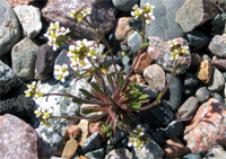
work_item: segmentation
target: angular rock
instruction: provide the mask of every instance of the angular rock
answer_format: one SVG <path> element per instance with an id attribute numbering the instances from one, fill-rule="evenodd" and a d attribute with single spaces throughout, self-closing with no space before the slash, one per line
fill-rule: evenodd
<path id="1" fill-rule="evenodd" d="M 156 64 L 152 64 L 154 65 L 151 65 L 144 70 L 143 75 L 145 79 L 149 85 L 150 88 L 155 90 L 160 91 L 164 89 L 166 84 L 166 79 L 164 70 L 158 65 Z"/>
<path id="2" fill-rule="evenodd" d="M 226 57 L 226 34 L 222 34 L 224 35 L 215 35 L 209 45 L 209 47 L 208 47 L 212 54 L 213 54 L 219 57 Z"/>
<path id="3" fill-rule="evenodd" d="M 53 51 L 51 46 L 47 45 L 49 44 L 45 44 L 41 46 L 40 46 L 37 53 L 37 58 L 35 66 L 35 79 L 44 80 L 49 79 L 53 74 L 54 63 L 56 58 L 58 54 L 58 53 Z"/>
<path id="4" fill-rule="evenodd" d="M 132 53 L 133 54 L 137 54 L 140 49 L 140 48 L 142 44 L 142 38 L 140 34 L 136 31 L 134 32 L 130 35 L 129 34 L 128 40 L 128 44 L 129 48 Z"/>
<path id="5" fill-rule="evenodd" d="M 38 49 L 38 46 L 28 38 L 25 38 L 13 47 L 11 56 L 12 60 L 12 67 L 16 75 L 20 78 L 24 80 L 30 80 L 34 79 L 35 71 L 35 67 L 36 57 Z"/>
<path id="6" fill-rule="evenodd" d="M 0 16 L 1 14 L 0 21 L 0 56 L 10 51 L 10 50 L 13 46 L 19 40 L 21 32 L 20 25 L 14 11 L 5 0 L 1 0 L 0 3 Z"/>
<path id="7" fill-rule="evenodd" d="M 206 84 L 208 84 L 210 80 L 212 77 L 213 69 L 211 63 L 207 60 L 205 60 L 201 62 L 197 75 L 197 77 L 198 79 Z"/>
<path id="8" fill-rule="evenodd" d="M 0 117 L 0 145 L 1 152 L 0 150 L 0 155 L 2 159 L 16 158 L 25 159 L 38 159 L 38 138 L 37 134 L 33 128 L 18 118 L 12 115 L 8 114 L 1 116 Z"/>
<path id="9" fill-rule="evenodd" d="M 224 89 L 225 80 L 223 75 L 218 69 L 214 69 L 213 74 L 212 80 L 210 82 L 208 86 L 208 89 L 211 91 L 220 91 Z"/>
<path id="10" fill-rule="evenodd" d="M 95 37 L 95 32 L 84 24 L 85 23 L 78 24 L 80 23 L 76 23 L 68 16 L 68 12 L 69 14 L 71 10 L 77 10 L 82 8 L 83 6 L 90 7 L 92 11 L 91 15 L 88 17 L 88 21 L 90 22 L 93 27 L 98 28 L 103 34 L 106 33 L 112 29 L 114 25 L 116 11 L 115 9 L 110 2 L 111 1 L 101 0 L 86 0 L 82 1 L 78 0 L 49 0 L 46 6 L 42 9 L 42 13 L 45 18 L 49 21 L 53 22 L 57 21 L 61 23 L 63 26 L 68 27 L 70 28 L 72 32 L 76 37 L 83 38 L 94 39 Z"/>
<path id="11" fill-rule="evenodd" d="M 42 28 L 41 16 L 41 12 L 40 12 L 39 8 L 34 7 L 32 6 L 22 5 L 20 6 L 16 6 L 14 9 L 14 10 L 16 13 L 20 23 L 22 27 L 24 37 L 25 36 L 27 36 L 32 38 L 39 34 Z"/>
<path id="12" fill-rule="evenodd" d="M 226 123 L 226 110 L 224 106 L 219 100 L 213 99 L 209 99 L 209 101 L 201 105 L 199 108 L 190 124 L 186 126 L 184 134 L 184 139 L 187 143 L 187 147 L 194 153 L 203 152 L 207 152 L 209 148 L 210 148 L 214 145 L 218 144 L 222 144 L 224 147 L 226 143 L 226 135 L 225 137 L 226 126 L 225 121 Z"/>
<path id="13" fill-rule="evenodd" d="M 3 94 L 4 94 L 8 93 L 11 89 L 17 85 L 17 80 L 16 76 L 9 66 L 4 63 L 0 60 L 0 97 L 2 93 Z"/>
<path id="14" fill-rule="evenodd" d="M 192 31 L 197 27 L 203 24 L 218 14 L 219 11 L 218 10 L 215 0 L 187 0 L 176 13 L 176 21 L 181 27 L 184 32 L 188 32 Z"/>
<path id="15" fill-rule="evenodd" d="M 132 159 L 132 155 L 129 151 L 129 150 L 122 148 L 120 149 L 115 149 L 109 152 L 105 157 L 105 159 L 113 159 L 111 158 L 116 159 L 123 159 L 121 158 L 126 159 Z"/>
<path id="16" fill-rule="evenodd" d="M 128 35 L 131 34 L 132 30 L 133 31 L 130 25 L 129 26 L 129 21 L 132 19 L 129 17 L 121 17 L 123 18 L 119 18 L 117 22 L 116 28 L 114 33 L 116 40 L 121 40 L 119 41 L 125 40 Z"/>
<path id="17" fill-rule="evenodd" d="M 199 88 L 196 92 L 196 96 L 200 103 L 206 102 L 209 98 L 210 94 L 207 88 L 206 87 L 203 87 Z"/>
<path id="18" fill-rule="evenodd" d="M 149 3 L 155 6 L 154 13 L 155 19 L 151 24 L 146 26 L 146 35 L 147 37 L 151 36 L 155 36 L 159 37 L 164 40 L 168 40 L 173 39 L 179 37 L 183 37 L 184 34 L 179 25 L 176 23 L 175 18 L 176 11 L 179 9 L 184 2 L 186 0 L 170 0 L 172 1 L 164 0 L 141 0 L 140 5 L 143 6 L 147 3 Z"/>
<path id="19" fill-rule="evenodd" d="M 126 12 L 127 12 L 131 11 L 132 7 L 139 2 L 137 1 L 139 0 L 112 0 L 114 7 L 115 7 L 120 10 Z"/>

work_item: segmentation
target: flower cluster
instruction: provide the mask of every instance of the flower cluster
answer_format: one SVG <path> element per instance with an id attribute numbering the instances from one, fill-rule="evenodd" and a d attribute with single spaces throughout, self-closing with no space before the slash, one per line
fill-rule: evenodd
<path id="1" fill-rule="evenodd" d="M 141 125 L 137 125 L 136 129 L 135 129 L 130 133 L 129 138 L 128 146 L 131 147 L 133 146 L 134 147 L 138 149 L 141 149 L 146 142 L 145 139 L 145 127 L 144 129 Z"/>
<path id="2" fill-rule="evenodd" d="M 71 31 L 67 28 L 67 29 L 63 27 L 60 26 L 59 22 L 54 22 L 56 23 L 51 23 L 46 34 L 44 36 L 48 38 L 48 44 L 51 46 L 53 46 L 53 50 L 56 50 L 63 45 L 64 45 L 67 38 L 67 34 Z"/>
<path id="3" fill-rule="evenodd" d="M 147 24 L 148 24 L 152 23 L 150 22 L 156 19 L 155 18 L 153 14 L 154 6 L 149 3 L 147 3 L 141 8 L 137 5 L 136 4 L 133 8 L 133 11 L 131 13 L 132 16 L 136 18 L 134 19 L 144 19 Z"/>
<path id="4" fill-rule="evenodd" d="M 69 73 L 67 64 L 62 64 L 64 65 L 56 65 L 54 68 L 54 73 L 55 79 L 56 79 L 62 82 L 65 82 L 67 77 L 69 76 Z"/>
<path id="5" fill-rule="evenodd" d="M 69 48 L 68 56 L 69 56 L 71 62 L 71 66 L 75 72 L 76 71 L 80 69 L 79 68 L 87 69 L 91 67 L 92 66 L 91 62 L 93 62 L 95 65 L 95 60 L 96 60 L 99 53 L 97 50 L 97 45 L 96 43 L 92 41 L 88 41 L 87 39 L 83 39 L 83 40 L 76 41 L 75 45 L 70 45 Z"/>
<path id="6" fill-rule="evenodd" d="M 47 123 L 47 120 L 51 118 L 53 113 L 53 109 L 48 109 L 50 108 L 46 109 L 48 108 L 43 108 L 39 107 L 34 113 L 35 113 L 36 117 L 40 119 L 42 123 L 43 124 Z"/>
<path id="7" fill-rule="evenodd" d="M 85 18 L 90 14 L 91 14 L 91 8 L 81 8 L 83 9 L 76 10 L 72 10 L 70 13 L 70 17 L 74 19 L 76 22 L 81 23 L 84 19 Z"/>
<path id="8" fill-rule="evenodd" d="M 189 48 L 188 46 L 184 46 L 181 44 L 177 42 L 179 41 L 175 40 L 173 40 L 169 42 L 170 48 L 170 56 L 171 60 L 175 60 L 174 61 L 178 59 L 180 56 L 184 56 L 189 54 Z"/>
<path id="9" fill-rule="evenodd" d="M 43 94 L 37 87 L 37 82 L 33 81 L 35 82 L 31 82 L 33 83 L 27 85 L 27 89 L 28 88 L 25 92 L 25 96 L 28 97 L 33 97 L 37 98 L 38 97 L 42 97 L 43 95 Z"/>

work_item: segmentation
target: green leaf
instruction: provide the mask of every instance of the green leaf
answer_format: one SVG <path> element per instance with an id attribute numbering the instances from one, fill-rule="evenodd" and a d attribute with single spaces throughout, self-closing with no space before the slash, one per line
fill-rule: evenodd
<path id="1" fill-rule="evenodd" d="M 140 100 L 145 100 L 149 98 L 150 97 L 146 94 L 142 94 L 144 95 L 141 95 L 137 98 Z"/>
<path id="2" fill-rule="evenodd" d="M 132 104 L 131 102 L 129 106 L 131 109 L 135 109 L 136 110 L 141 108 L 141 103 L 139 102 L 132 102 Z"/>

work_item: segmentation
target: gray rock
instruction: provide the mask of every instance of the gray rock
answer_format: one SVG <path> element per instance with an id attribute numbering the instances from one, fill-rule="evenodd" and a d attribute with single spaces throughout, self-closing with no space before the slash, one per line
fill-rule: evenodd
<path id="1" fill-rule="evenodd" d="M 27 159 L 38 159 L 38 138 L 37 134 L 33 128 L 29 125 L 15 116 L 8 114 L 7 114 L 3 116 L 0 116 L 0 137 L 1 135 L 0 146 L 1 148 L 0 155 L 2 159 L 14 158 Z"/>
<path id="2" fill-rule="evenodd" d="M 105 159 L 132 159 L 132 154 L 129 152 L 130 151 L 124 148 L 120 148 L 122 149 L 114 149 L 108 153 L 105 157 Z"/>
<path id="3" fill-rule="evenodd" d="M 198 100 L 198 99 L 192 96 L 190 97 L 182 104 L 178 110 L 178 114 L 182 114 L 179 116 L 183 119 L 185 119 L 192 116 L 193 114 L 194 116 L 194 114 L 198 108 L 199 105 Z"/>
<path id="4" fill-rule="evenodd" d="M 202 157 L 198 154 L 188 154 L 184 156 L 183 159 L 202 159 Z"/>
<path id="5" fill-rule="evenodd" d="M 217 145 L 215 146 L 209 150 L 209 151 L 205 157 L 204 159 L 222 159 L 226 157 L 226 151 L 219 145 Z"/>
<path id="6" fill-rule="evenodd" d="M 144 145 L 141 149 L 134 148 L 134 155 L 136 158 L 137 159 L 153 159 L 162 158 L 164 154 L 164 152 L 161 148 L 154 140 L 150 139 L 149 139 L 148 143 Z"/>
<path id="7" fill-rule="evenodd" d="M 213 54 L 219 57 L 226 57 L 226 36 L 225 34 L 223 35 L 218 35 L 214 36 L 212 40 L 209 45 L 209 49 L 211 52 Z"/>
<path id="8" fill-rule="evenodd" d="M 134 54 L 138 53 L 138 52 L 140 48 L 142 43 L 142 39 L 141 35 L 137 32 L 133 32 L 130 36 L 129 34 L 128 41 L 128 45 L 130 49 L 130 51 Z"/>
<path id="9" fill-rule="evenodd" d="M 120 10 L 126 12 L 127 12 L 131 11 L 132 7 L 139 2 L 137 1 L 139 0 L 112 0 L 112 2 L 114 6 L 115 7 Z"/>
<path id="10" fill-rule="evenodd" d="M 225 81 L 223 74 L 217 69 L 214 69 L 213 74 L 212 80 L 210 82 L 208 88 L 210 91 L 220 91 L 224 89 Z"/>
<path id="11" fill-rule="evenodd" d="M 17 80 L 16 76 L 9 66 L 4 63 L 0 60 L 0 95 L 3 94 L 8 93 L 11 89 L 17 85 Z"/>
<path id="12" fill-rule="evenodd" d="M 149 66 L 144 70 L 143 75 L 146 81 L 149 85 L 150 88 L 155 90 L 160 91 L 164 89 L 165 88 L 166 80 L 165 73 L 163 69 L 161 68 L 162 67 L 156 64 L 154 64 Z"/>
<path id="13" fill-rule="evenodd" d="M 218 9 L 216 3 L 216 2 L 209 0 L 187 0 L 177 12 L 176 15 L 176 21 L 181 27 L 184 32 L 188 32 L 192 31 L 197 27 L 203 24 L 218 14 Z"/>
<path id="14" fill-rule="evenodd" d="M 149 2 L 151 4 L 155 6 L 154 13 L 155 18 L 156 18 L 151 24 L 146 26 L 146 36 L 157 36 L 165 40 L 173 39 L 174 38 L 183 36 L 183 32 L 179 26 L 175 21 L 175 14 L 176 12 L 181 6 L 184 2 L 186 0 L 170 0 L 172 1 L 166 0 L 141 0 L 140 5 L 142 6 L 145 4 Z"/>
<path id="15" fill-rule="evenodd" d="M 187 33 L 186 36 L 188 41 L 190 45 L 191 46 L 197 49 L 201 49 L 207 46 L 208 46 L 209 42 L 210 42 L 210 38 L 203 33 L 198 31 L 192 31 L 194 32 Z"/>
<path id="16" fill-rule="evenodd" d="M 224 92 L 224 96 L 226 99 L 226 82 L 225 85 Z"/>
<path id="17" fill-rule="evenodd" d="M 185 75 L 184 82 L 184 86 L 189 87 L 194 87 L 198 85 L 199 81 L 196 77 L 196 76 L 190 73 L 188 73 Z"/>
<path id="18" fill-rule="evenodd" d="M 226 14 L 224 13 L 220 14 L 219 14 L 212 19 L 214 20 L 211 20 L 211 26 L 212 30 L 211 31 L 212 35 L 222 35 L 222 32 L 223 34 L 226 28 L 225 23 L 226 25 Z"/>
<path id="19" fill-rule="evenodd" d="M 101 141 L 102 143 L 101 139 L 101 135 L 99 133 L 95 133 L 93 134 L 86 139 L 86 140 L 81 146 L 84 152 L 88 152 L 99 148 L 101 147 Z"/>
<path id="20" fill-rule="evenodd" d="M 196 92 L 196 96 L 200 103 L 206 102 L 209 98 L 210 96 L 210 94 L 207 88 L 208 87 L 203 87 L 199 88 Z"/>
<path id="21" fill-rule="evenodd" d="M 34 7 L 29 5 L 19 5 L 14 8 L 14 10 L 16 13 L 20 23 L 22 27 L 23 33 L 24 36 L 33 37 L 34 37 L 39 34 L 42 28 L 41 16 L 41 12 L 40 12 L 39 8 Z"/>
<path id="22" fill-rule="evenodd" d="M 13 10 L 5 0 L 1 0 L 0 3 L 0 16 L 1 14 L 0 21 L 0 56 L 10 51 L 10 50 L 16 42 L 18 42 L 20 35 L 21 32 L 19 23 L 15 13 Z"/>
<path id="23" fill-rule="evenodd" d="M 49 44 L 45 44 L 41 46 L 40 46 L 37 53 L 37 58 L 35 68 L 35 79 L 44 80 L 49 79 L 53 74 L 54 63 L 56 58 L 58 54 L 58 53 L 53 51 L 51 46 L 47 45 Z"/>
<path id="24" fill-rule="evenodd" d="M 213 98 L 218 99 L 216 100 L 222 101 L 223 99 L 222 95 L 218 93 L 214 92 L 211 92 L 210 96 Z"/>
<path id="25" fill-rule="evenodd" d="M 90 159 L 104 159 L 105 153 L 104 149 L 102 148 L 100 149 L 98 149 L 87 153 L 84 155 Z"/>
<path id="26" fill-rule="evenodd" d="M 90 7 L 92 11 L 91 15 L 88 18 L 88 20 L 94 28 L 99 28 L 99 29 L 103 34 L 109 32 L 113 27 L 114 26 L 116 10 L 111 3 L 110 0 L 86 0 L 82 1 L 78 0 L 49 0 L 45 7 L 42 9 L 42 13 L 45 18 L 49 21 L 53 22 L 58 21 L 64 26 L 70 28 L 72 33 L 77 37 L 83 38 L 94 39 L 95 37 L 95 31 L 83 23 L 80 24 L 75 22 L 70 18 L 69 19 L 68 13 L 72 10 L 76 10 L 80 9 L 85 6 Z"/>
<path id="27" fill-rule="evenodd" d="M 28 38 L 25 38 L 13 47 L 12 52 L 11 59 L 12 57 L 12 67 L 16 75 L 20 78 L 24 80 L 30 80 L 34 79 L 35 72 L 35 68 L 36 56 L 38 50 L 38 46 Z"/>
<path id="28" fill-rule="evenodd" d="M 169 85 L 169 97 L 166 101 L 173 110 L 177 110 L 180 105 L 181 105 L 182 99 L 182 84 L 181 80 L 179 76 L 175 77 L 172 77 L 172 79 Z M 169 76 L 168 80 L 170 78 Z"/>

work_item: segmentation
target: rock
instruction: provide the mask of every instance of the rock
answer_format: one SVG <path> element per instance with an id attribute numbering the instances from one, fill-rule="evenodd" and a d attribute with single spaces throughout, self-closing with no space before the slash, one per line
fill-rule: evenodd
<path id="1" fill-rule="evenodd" d="M 163 129 L 167 138 L 176 138 L 182 135 L 184 130 L 184 125 L 181 121 L 177 121 L 175 120 L 171 122 L 170 122 L 166 128 L 164 129 Z"/>
<path id="2" fill-rule="evenodd" d="M 89 159 L 104 159 L 105 153 L 104 149 L 102 148 L 100 149 L 99 149 L 86 153 L 85 156 Z"/>
<path id="3" fill-rule="evenodd" d="M 226 83 L 225 83 L 224 96 L 226 99 Z"/>
<path id="4" fill-rule="evenodd" d="M 155 36 L 159 37 L 164 40 L 168 40 L 173 39 L 179 37 L 183 37 L 183 32 L 179 26 L 175 21 L 175 16 L 176 12 L 181 6 L 184 2 L 186 0 L 170 0 L 172 1 L 164 0 L 141 0 L 140 5 L 140 6 L 144 6 L 147 3 L 149 3 L 155 6 L 154 13 L 155 19 L 151 24 L 146 26 L 146 35 L 147 37 L 151 36 Z"/>
<path id="5" fill-rule="evenodd" d="M 188 154 L 184 156 L 183 159 L 202 159 L 200 155 L 198 154 Z"/>
<path id="6" fill-rule="evenodd" d="M 143 53 L 134 60 L 134 64 L 136 61 L 136 65 L 134 65 L 134 71 L 137 72 L 144 72 L 145 69 L 153 62 L 152 55 L 148 54 L 150 53 L 144 52 L 146 53 Z"/>
<path id="7" fill-rule="evenodd" d="M 190 69 L 196 70 L 197 68 L 197 66 L 198 68 L 200 64 L 202 60 L 202 59 L 200 55 L 196 53 L 192 53 L 191 56 L 191 62 L 192 60 Z"/>
<path id="8" fill-rule="evenodd" d="M 139 2 L 137 1 L 139 0 L 112 0 L 114 7 L 115 7 L 121 11 L 127 12 L 131 11 L 132 7 Z"/>
<path id="9" fill-rule="evenodd" d="M 97 121 L 99 122 L 90 122 L 89 125 L 89 132 L 90 134 L 97 133 L 101 133 L 101 122 Z"/>
<path id="10" fill-rule="evenodd" d="M 164 154 L 164 152 L 158 144 L 153 140 L 149 138 L 148 142 L 142 146 L 142 147 L 138 149 L 134 147 L 134 155 L 136 159 L 153 159 L 162 158 Z"/>
<path id="11" fill-rule="evenodd" d="M 144 70 L 143 75 L 148 84 L 150 88 L 155 90 L 160 91 L 164 89 L 166 84 L 166 79 L 164 70 L 158 65 L 156 64 L 154 64 L 149 66 Z"/>
<path id="12" fill-rule="evenodd" d="M 129 48 L 132 53 L 133 54 L 137 54 L 139 51 L 142 44 L 142 39 L 141 35 L 137 32 L 136 31 L 134 32 L 130 35 L 129 34 L 128 40 L 128 44 Z"/>
<path id="13" fill-rule="evenodd" d="M 121 17 L 123 18 L 119 18 L 117 21 L 116 28 L 114 33 L 116 40 L 122 41 L 126 39 L 127 36 L 131 34 L 131 32 L 133 32 L 132 28 L 129 24 L 129 23 L 131 19 L 130 17 Z"/>
<path id="14" fill-rule="evenodd" d="M 4 94 L 8 93 L 11 89 L 17 85 L 17 80 L 16 76 L 9 66 L 4 63 L 0 60 L 0 97 L 2 93 L 3 94 Z"/>
<path id="15" fill-rule="evenodd" d="M 193 31 L 191 32 L 186 34 L 186 37 L 188 41 L 191 46 L 197 49 L 201 49 L 206 47 L 206 45 L 207 47 L 210 41 L 210 38 L 208 36 L 201 32 L 197 31 Z"/>
<path id="16" fill-rule="evenodd" d="M 182 99 L 182 84 L 181 80 L 179 76 L 173 77 L 168 76 L 168 82 L 171 77 L 173 79 L 170 82 L 168 91 L 169 97 L 166 99 L 163 100 L 167 102 L 167 103 L 173 110 L 177 110 L 180 105 L 181 105 Z"/>
<path id="17" fill-rule="evenodd" d="M 52 47 L 47 44 L 43 44 L 45 45 L 40 46 L 37 53 L 37 58 L 35 66 L 35 79 L 44 80 L 46 80 L 53 76 L 53 72 L 54 64 L 56 58 L 58 54 L 52 50 Z"/>
<path id="18" fill-rule="evenodd" d="M 35 67 L 36 57 L 38 49 L 38 46 L 28 38 L 25 38 L 13 47 L 11 55 L 12 61 L 12 66 L 13 70 L 18 77 L 24 80 L 30 80 L 34 79 L 35 71 Z"/>
<path id="19" fill-rule="evenodd" d="M 206 84 L 208 84 L 211 78 L 212 78 L 212 74 L 213 70 L 211 63 L 207 60 L 205 60 L 201 62 L 197 75 L 197 77 L 198 79 Z"/>
<path id="20" fill-rule="evenodd" d="M 105 159 L 132 159 L 132 154 L 129 152 L 130 151 L 124 148 L 120 148 L 122 149 L 114 149 L 108 153 L 105 157 Z"/>
<path id="21" fill-rule="evenodd" d="M 27 5 L 32 2 L 36 0 L 7 0 L 10 4 L 13 8 L 14 7 L 20 5 Z"/>
<path id="22" fill-rule="evenodd" d="M 176 21 L 181 27 L 184 32 L 188 32 L 192 31 L 197 27 L 203 24 L 218 14 L 218 9 L 215 1 L 209 0 L 187 0 L 176 13 Z"/>
<path id="23" fill-rule="evenodd" d="M 223 71 L 226 71 L 226 59 L 218 59 L 214 57 L 215 58 L 213 58 L 211 63 L 219 69 Z"/>
<path id="24" fill-rule="evenodd" d="M 206 87 L 203 87 L 199 88 L 196 92 L 196 97 L 200 103 L 206 102 L 209 98 L 210 94 L 207 88 Z"/>
<path id="25" fill-rule="evenodd" d="M 79 145 L 77 141 L 78 140 L 75 140 L 71 138 L 71 139 L 68 140 L 64 146 L 64 147 L 61 157 L 67 159 L 65 158 L 70 159 L 75 155 L 75 154 L 77 151 Z"/>
<path id="26" fill-rule="evenodd" d="M 35 105 L 34 101 L 30 98 L 26 98 L 25 96 L 21 95 L 16 98 L 12 98 L 5 100 L 0 101 L 0 115 L 9 114 L 11 114 L 16 116 L 22 119 L 31 124 L 33 124 L 33 120 Z"/>
<path id="27" fill-rule="evenodd" d="M 22 5 L 20 6 L 16 6 L 14 9 L 14 10 L 16 13 L 20 23 L 22 27 L 23 33 L 24 36 L 28 36 L 28 37 L 32 38 L 39 34 L 42 28 L 41 14 L 40 9 L 32 6 Z"/>
<path id="28" fill-rule="evenodd" d="M 21 32 L 19 23 L 15 13 L 13 10 L 5 0 L 1 0 L 0 3 L 0 16 L 1 14 L 0 23 L 0 55 L 1 57 L 4 53 L 5 54 L 10 51 L 10 50 L 13 46 L 19 40 Z"/>
<path id="29" fill-rule="evenodd" d="M 198 85 L 199 81 L 195 76 L 196 75 L 194 75 L 190 73 L 186 73 L 184 80 L 184 86 L 189 87 L 196 87 Z"/>
<path id="30" fill-rule="evenodd" d="M 14 158 L 27 159 L 38 159 L 38 139 L 37 134 L 33 128 L 18 118 L 12 115 L 8 114 L 5 115 L 1 116 L 0 117 L 0 137 L 1 135 L 0 146 L 1 149 L 0 154 L 2 159 Z"/>
<path id="31" fill-rule="evenodd" d="M 88 18 L 88 20 L 94 28 L 99 28 L 100 32 L 104 34 L 111 30 L 113 28 L 114 24 L 116 11 L 114 7 L 112 5 L 110 1 L 100 0 L 88 0 L 84 1 L 76 0 L 49 0 L 45 7 L 42 9 L 42 13 L 44 17 L 45 18 L 49 21 L 53 22 L 58 21 L 64 26 L 70 28 L 72 33 L 77 37 L 82 38 L 94 39 L 95 37 L 95 33 L 91 28 L 87 26 L 83 23 L 79 24 L 80 23 L 75 23 L 70 17 L 69 19 L 68 13 L 72 10 L 76 10 L 80 9 L 84 6 L 90 7 L 92 11 L 91 15 Z"/>
<path id="32" fill-rule="evenodd" d="M 212 79 L 209 84 L 208 87 L 209 90 L 212 91 L 222 91 L 220 90 L 224 89 L 225 80 L 223 75 L 218 69 L 214 69 L 213 71 L 213 75 Z"/>
<path id="33" fill-rule="evenodd" d="M 219 57 L 226 57 L 226 34 L 222 34 L 224 35 L 215 35 L 209 45 L 209 47 L 208 47 L 212 54 L 213 54 Z"/>
<path id="34" fill-rule="evenodd" d="M 223 98 L 221 94 L 215 92 L 211 92 L 210 96 L 215 99 L 220 100 L 218 101 L 223 101 Z"/>
<path id="35" fill-rule="evenodd" d="M 77 139 L 81 134 L 81 129 L 76 125 L 72 125 L 70 126 L 69 126 L 67 130 L 67 134 L 69 138 Z"/>
<path id="36" fill-rule="evenodd" d="M 187 143 L 187 147 L 194 153 L 203 152 L 207 152 L 209 148 L 210 148 L 214 145 L 219 144 L 225 145 L 226 138 L 225 134 L 226 128 L 225 122 L 226 110 L 223 104 L 219 101 L 215 99 L 210 99 L 205 103 L 200 106 L 193 119 L 190 124 L 186 126 L 184 134 L 184 139 Z"/>
<path id="37" fill-rule="evenodd" d="M 221 13 L 217 15 L 211 20 L 211 35 L 222 35 L 224 32 L 226 21 L 226 15 L 225 13 Z M 222 2 L 224 3 L 226 2 Z M 224 5 L 226 4 L 222 4 Z"/>
<path id="38" fill-rule="evenodd" d="M 95 133 L 93 134 L 86 139 L 86 140 L 81 146 L 84 152 L 87 152 L 100 148 L 101 146 L 102 141 L 101 136 L 99 133 Z"/>
<path id="39" fill-rule="evenodd" d="M 184 146 L 180 141 L 176 141 L 171 139 L 168 139 L 166 142 L 165 148 L 164 149 L 165 153 L 165 157 L 168 158 L 179 158 L 185 154 L 189 152 L 189 149 Z"/>
<path id="40" fill-rule="evenodd" d="M 175 59 L 174 61 L 171 57 L 171 48 L 169 42 L 171 42 L 173 41 L 177 43 L 182 47 L 189 48 L 188 44 L 186 40 L 182 38 L 178 38 L 165 42 L 160 39 L 161 38 L 153 37 L 149 37 L 149 42 L 148 53 L 152 54 L 152 58 L 155 59 L 156 62 L 162 66 L 163 66 L 164 70 L 172 72 L 175 66 Z M 177 67 L 176 72 L 176 74 L 184 74 L 189 68 L 191 64 L 191 55 L 189 50 L 189 53 L 185 55 L 181 56 L 178 57 L 176 61 L 176 62 L 179 67 Z"/>
<path id="41" fill-rule="evenodd" d="M 189 117 L 193 116 L 196 111 L 197 110 L 199 105 L 198 104 L 198 99 L 192 96 L 190 97 L 182 104 L 178 110 L 178 114 L 182 114 L 179 116 L 183 119 L 189 118 Z"/>
<path id="42" fill-rule="evenodd" d="M 211 148 L 207 154 L 204 159 L 221 159 L 225 158 L 226 154 L 226 152 L 220 145 L 216 145 L 212 148 Z"/>

